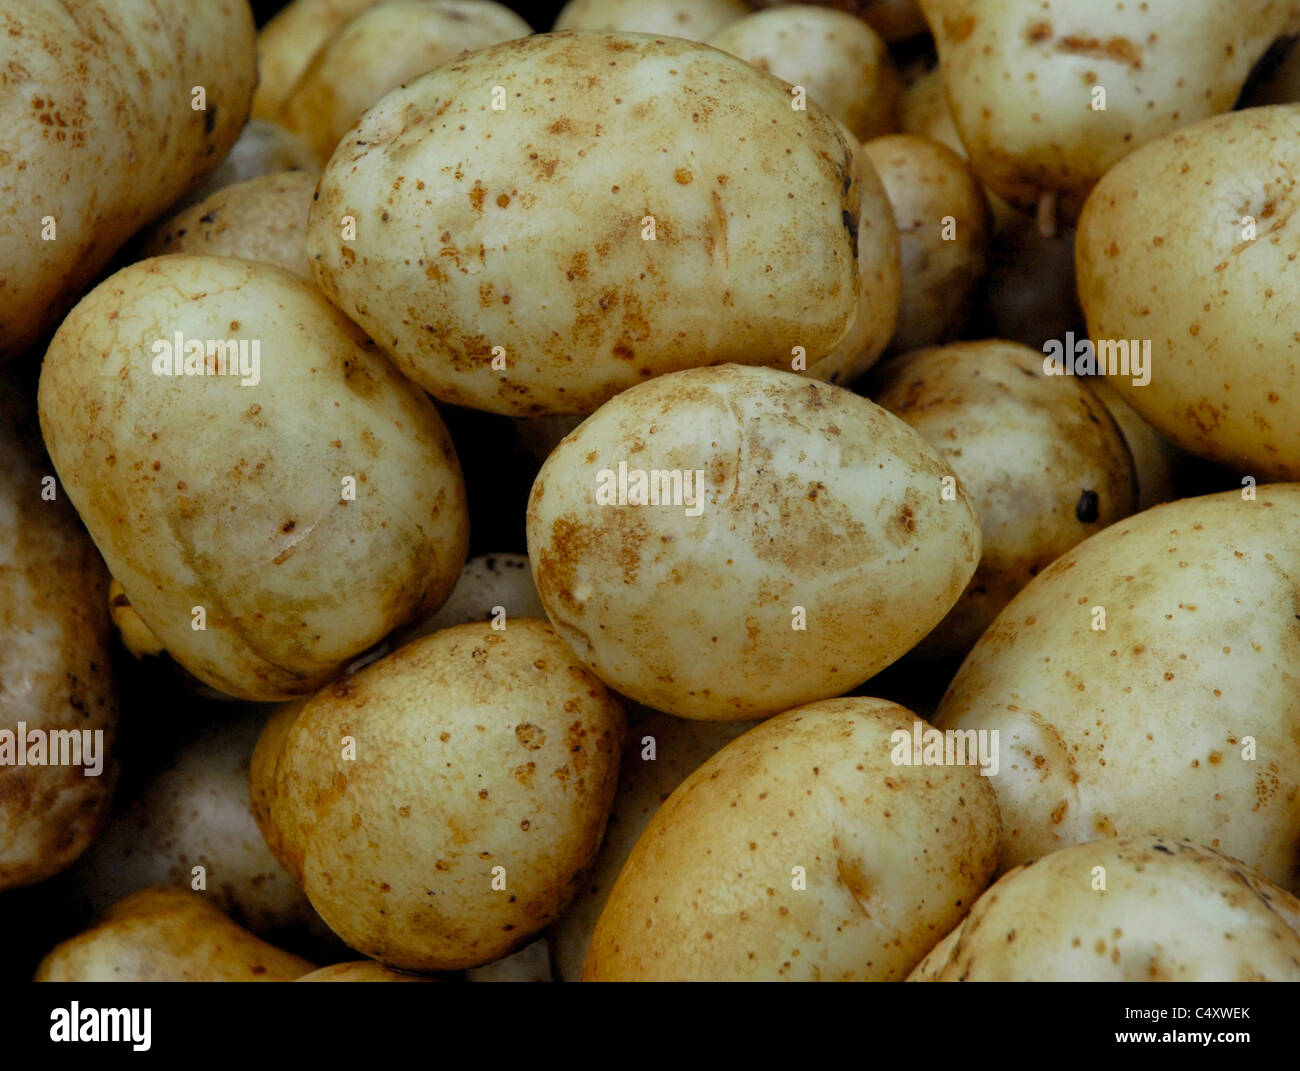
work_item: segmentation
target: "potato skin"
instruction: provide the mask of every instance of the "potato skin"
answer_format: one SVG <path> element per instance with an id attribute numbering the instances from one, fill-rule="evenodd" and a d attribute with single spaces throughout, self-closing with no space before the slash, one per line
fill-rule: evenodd
<path id="1" fill-rule="evenodd" d="M 705 43 L 728 25 L 750 13 L 745 0 L 569 0 L 557 16 L 553 27 L 554 31 L 619 31 L 672 36 Z"/>
<path id="2" fill-rule="evenodd" d="M 610 401 L 555 448 L 534 482 L 527 515 L 529 556 L 540 597 L 558 631 L 596 674 L 623 694 L 657 710 L 699 719 L 752 719 L 850 690 L 908 651 L 949 610 L 973 573 L 980 556 L 979 528 L 971 504 L 960 488 L 945 502 L 944 479 L 955 480 L 945 461 L 904 423 L 852 392 L 776 370 L 729 365 L 681 372 L 640 385 Z M 621 462 L 634 469 L 703 471 L 704 496 L 695 518 L 681 507 L 603 504 L 596 498 L 602 471 L 615 472 Z M 806 629 L 796 630 L 795 606 L 806 610 Z"/>
<path id="3" fill-rule="evenodd" d="M 987 780 L 972 766 L 894 766 L 889 735 L 900 728 L 910 733 L 916 716 L 888 701 L 855 697 L 820 702 L 786 712 L 745 733 L 704 763 L 665 801 L 634 846 L 596 926 L 582 980 L 900 980 L 963 915 L 994 873 L 999 833 L 999 813 Z M 807 889 L 794 889 L 792 868 L 805 867 Z"/>
<path id="4" fill-rule="evenodd" d="M 0 223 L 0 360 L 24 350 L 55 324 L 130 235 L 161 212 L 225 155 L 243 127 L 256 78 L 253 57 L 253 21 L 247 0 L 82 0 L 54 5 L 44 0 L 5 0 L 5 34 L 0 40 L 0 67 L 6 71 L 4 97 L 0 109 L 0 160 L 8 161 L 0 174 L 0 202 L 10 207 Z M 191 109 L 191 88 L 199 84 L 206 89 L 207 111 Z M 53 217 L 57 240 L 44 240 L 45 217 Z"/>
<path id="5" fill-rule="evenodd" d="M 1236 491 L 1170 503 L 1121 521 L 1067 552 L 1026 587 L 989 628 L 954 677 L 933 720 L 939 728 L 1000 730 L 1001 761 L 995 784 L 1005 828 L 1000 865 L 1003 870 L 1066 846 L 1106 835 L 1156 834 L 1190 838 L 1243 860 L 1280 885 L 1296 888 L 1300 840 L 1300 695 L 1287 668 L 1300 663 L 1295 594 L 1300 568 L 1300 485 L 1261 485 L 1253 502 Z M 1106 610 L 1105 630 L 1094 629 L 1095 606 Z M 1256 759 L 1243 758 L 1247 735 L 1256 741 Z"/>
<path id="6" fill-rule="evenodd" d="M 808 369 L 835 352 L 855 356 L 881 328 L 863 291 L 897 266 L 868 261 L 860 232 L 894 226 L 881 197 L 882 218 L 866 221 L 851 148 L 822 110 L 792 111 L 787 86 L 734 57 L 689 41 L 640 35 L 568 33 L 536 36 L 489 47 L 449 63 L 382 99 L 340 145 L 323 174 L 309 229 L 309 247 L 321 289 L 377 341 L 409 376 L 443 401 L 516 416 L 588 412 L 625 387 L 668 371 L 729 361 L 791 367 L 793 347 L 803 346 Z M 506 111 L 492 111 L 492 90 L 506 89 Z M 342 219 L 356 219 L 356 240 L 341 239 Z M 655 216 L 655 240 L 643 240 L 646 216 Z M 493 347 L 502 347 L 506 369 L 493 369 Z M 593 114 L 592 93 L 607 103 Z"/>
<path id="7" fill-rule="evenodd" d="M 101 284 L 75 308 L 57 332 L 43 364 L 39 400 L 44 439 L 73 502 L 142 621 L 184 667 L 207 684 L 240 698 L 271 701 L 311 692 L 398 625 L 439 605 L 453 585 L 467 549 L 467 517 L 461 473 L 444 426 L 429 400 L 398 374 L 314 287 L 273 266 L 224 258 L 174 255 L 132 264 Z M 153 343 L 180 331 L 186 339 L 237 338 L 261 340 L 260 383 L 245 388 L 236 376 L 155 375 Z M 192 628 L 194 606 L 206 608 L 206 630 Z M 356 501 L 345 499 L 344 476 L 354 478 Z"/>
<path id="8" fill-rule="evenodd" d="M 1109 377 L 1113 386 L 1150 424 L 1185 449 L 1260 479 L 1300 478 L 1300 377 L 1296 359 L 1300 349 L 1291 325 L 1300 310 L 1292 292 L 1298 266 L 1289 259 L 1300 223 L 1295 223 L 1289 184 L 1300 172 L 1300 104 L 1235 112 L 1189 126 L 1138 150 L 1107 174 L 1089 199 L 1080 223 L 1075 249 L 1079 291 L 1091 337 L 1151 340 L 1150 383 L 1136 387 L 1128 376 Z M 1257 240 L 1243 241 L 1243 216 L 1257 219 Z"/>
<path id="9" fill-rule="evenodd" d="M 1184 840 L 1144 837 L 1100 840 L 1063 849 L 1007 873 L 978 899 L 968 915 L 913 971 L 910 981 L 1300 981 L 1300 901 L 1254 870 L 1225 855 Z M 1105 890 L 1094 890 L 1095 866 L 1105 868 Z"/>
<path id="10" fill-rule="evenodd" d="M 622 702 L 582 668 L 547 623 L 519 618 L 500 631 L 478 623 L 451 628 L 416 641 L 320 692 L 303 707 L 282 741 L 271 799 L 271 820 L 283 852 L 318 912 L 347 944 L 389 965 L 410 970 L 458 969 L 490 962 L 516 949 L 560 914 L 595 855 L 614 793 L 623 729 Z M 356 761 L 341 760 L 344 736 L 356 740 Z M 493 868 L 505 867 L 506 889 L 492 890 Z"/>
<path id="11" fill-rule="evenodd" d="M 176 888 L 152 888 L 135 893 L 116 904 L 97 926 L 55 947 L 39 965 L 34 982 L 247 982 L 292 981 L 315 969 L 312 963 L 267 944 L 230 920 L 203 894 Z"/>

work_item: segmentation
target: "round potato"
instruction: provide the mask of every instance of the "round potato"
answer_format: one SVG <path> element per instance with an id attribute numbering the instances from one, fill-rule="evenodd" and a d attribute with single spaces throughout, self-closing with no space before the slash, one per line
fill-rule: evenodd
<path id="1" fill-rule="evenodd" d="M 1158 834 L 1192 839 L 1246 861 L 1279 885 L 1296 886 L 1300 838 L 1300 693 L 1289 669 L 1300 662 L 1296 591 L 1300 569 L 1300 485 L 1280 484 L 1167 503 L 1117 523 L 1067 552 L 1026 587 L 985 633 L 955 676 L 933 720 L 939 728 L 999 731 L 1001 772 L 993 780 L 1004 822 L 1003 869 L 1102 835 Z"/>
<path id="2" fill-rule="evenodd" d="M 864 143 L 861 149 L 879 175 L 887 192 L 900 236 L 902 281 L 902 301 L 891 345 L 899 351 L 948 341 L 958 335 L 969 317 L 978 285 L 985 272 L 991 219 L 984 193 L 964 159 L 938 142 L 906 133 L 877 138 Z"/>
<path id="3" fill-rule="evenodd" d="M 97 926 L 55 947 L 42 961 L 35 976 L 35 982 L 243 982 L 292 981 L 315 969 L 312 963 L 267 944 L 227 918 L 206 895 L 173 887 L 138 891 L 115 905 Z"/>
<path id="4" fill-rule="evenodd" d="M 305 171 L 318 178 L 320 167 L 315 155 L 300 138 L 279 124 L 261 119 L 250 119 L 221 165 L 201 183 L 173 206 L 173 214 L 204 200 L 221 189 L 264 175 L 288 171 Z"/>
<path id="5" fill-rule="evenodd" d="M 359 14 L 336 32 L 316 54 L 285 101 L 279 116 L 280 121 L 303 138 L 322 163 L 327 160 L 342 137 L 369 108 L 392 90 L 467 51 L 530 34 L 532 28 L 509 8 L 489 0 L 388 0 Z"/>
<path id="6" fill-rule="evenodd" d="M 436 609 L 454 584 L 467 550 L 467 513 L 461 474 L 445 428 L 428 398 L 392 369 L 361 332 L 309 285 L 277 267 L 223 258 L 176 254 L 130 265 L 101 284 L 64 320 L 43 362 L 39 400 L 44 439 L 70 497 L 140 618 L 179 663 L 204 682 L 241 699 L 274 700 L 311 692 L 398 625 Z"/>
<path id="7" fill-rule="evenodd" d="M 818 7 L 785 6 L 766 11 L 756 12 L 734 22 L 708 41 L 714 47 L 731 53 L 793 85 L 803 87 L 808 95 L 842 123 L 861 141 L 897 131 L 900 85 L 886 44 L 868 24 L 844 12 Z"/>
<path id="8" fill-rule="evenodd" d="M 882 192 L 867 214 L 852 150 L 822 110 L 792 111 L 788 87 L 740 60 L 703 45 L 642 35 L 578 33 L 537 36 L 490 46 L 442 66 L 377 103 L 338 148 L 323 176 L 309 226 L 309 247 L 321 289 L 381 345 L 410 377 L 445 402 L 517 416 L 588 412 L 624 388 L 668 371 L 730 361 L 814 370 L 823 359 L 856 363 L 873 343 L 883 348 L 897 310 L 897 263 L 874 252 L 888 246 L 894 222 Z M 883 320 L 871 293 L 888 289 Z"/>
<path id="9" fill-rule="evenodd" d="M 767 8 L 789 4 L 812 4 L 836 9 L 850 13 L 863 20 L 886 40 L 890 42 L 906 40 L 927 32 L 927 24 L 915 0 L 750 0 L 758 8 Z"/>
<path id="10" fill-rule="evenodd" d="M 672 36 L 705 43 L 728 25 L 747 15 L 750 9 L 744 0 L 569 0 L 557 16 L 553 27 L 554 31 L 621 31 Z"/>
<path id="11" fill-rule="evenodd" d="M 442 979 L 416 975 L 395 970 L 371 960 L 362 960 L 335 964 L 317 969 L 295 980 L 301 982 L 436 982 Z"/>
<path id="12" fill-rule="evenodd" d="M 414 970 L 456 969 L 483 964 L 516 950 L 561 913 L 594 858 L 614 793 L 624 717 L 621 702 L 580 665 L 547 623 L 521 618 L 500 629 L 472 623 L 424 637 L 326 689 L 305 704 L 284 735 L 275 766 L 269 813 L 278 852 L 329 926 L 350 946 L 391 966 Z"/>
<path id="13" fill-rule="evenodd" d="M 144 258 L 174 253 L 186 253 L 239 258 L 277 265 L 311 283 L 314 277 L 306 250 L 307 219 L 317 183 L 315 175 L 304 170 L 265 175 L 223 187 L 204 200 L 157 225 L 146 237 L 139 254 Z"/>
<path id="14" fill-rule="evenodd" d="M 650 708 L 699 719 L 747 720 L 848 691 L 902 655 L 931 629 L 955 602 L 980 560 L 980 534 L 972 504 L 941 457 L 903 422 L 847 390 L 779 371 L 731 365 L 676 373 L 633 388 L 604 405 L 554 450 L 534 482 L 527 514 L 529 556 L 540 597 L 558 631 L 603 681 Z"/>
<path id="15" fill-rule="evenodd" d="M 999 834 L 998 810 L 987 780 L 974 765 L 898 766 L 896 736 L 911 740 L 919 718 L 887 700 L 854 697 L 826 701 L 791 710 L 743 734 L 698 768 L 661 806 L 635 845 L 600 916 L 583 970 L 583 980 L 900 980 L 963 915 L 993 875 Z"/>
<path id="16" fill-rule="evenodd" d="M 933 655 L 964 654 L 1018 591 L 1062 554 L 1096 532 L 1134 512 L 1137 501 L 1137 476 L 1125 439 L 1099 399 L 1078 378 L 1045 374 L 1043 356 L 1015 343 L 991 339 L 920 350 L 898 357 L 883 369 L 872 395 L 876 402 L 915 428 L 952 467 L 972 501 L 981 526 L 983 553 L 978 568 L 959 601 L 923 643 L 926 652 Z"/>
<path id="17" fill-rule="evenodd" d="M 1184 449 L 1258 478 L 1300 478 L 1300 341 L 1292 324 L 1300 311 L 1293 283 L 1300 268 L 1291 258 L 1300 224 L 1292 228 L 1290 184 L 1300 178 L 1300 104 L 1235 112 L 1186 127 L 1136 151 L 1107 174 L 1090 197 L 1079 225 L 1076 253 L 1079 292 L 1091 337 L 1147 346 L 1146 368 L 1136 375 L 1112 357 L 1110 382 L 1149 423 Z"/>
<path id="18" fill-rule="evenodd" d="M 1154 837 L 1099 840 L 1066 848 L 1008 873 L 978 899 L 963 922 L 920 963 L 908 981 L 1133 981 L 1300 981 L 1300 900 L 1235 860 L 1190 842 Z"/>

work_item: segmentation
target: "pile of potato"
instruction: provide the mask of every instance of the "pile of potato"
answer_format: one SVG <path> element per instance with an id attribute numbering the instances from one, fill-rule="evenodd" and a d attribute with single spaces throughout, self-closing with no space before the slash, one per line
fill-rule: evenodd
<path id="1" fill-rule="evenodd" d="M 0 906 L 29 922 L 0 957 L 0 976 L 44 980 L 1300 980 L 1300 481 L 1300 157 L 1300 0 L 1092 5 L 1063 0 L 890 0 L 789 4 L 735 0 L 570 0 L 550 29 L 493 0 L 293 0 L 258 32 L 246 0 L 0 0 L 7 91 L 0 99 L 0 675 Z"/>

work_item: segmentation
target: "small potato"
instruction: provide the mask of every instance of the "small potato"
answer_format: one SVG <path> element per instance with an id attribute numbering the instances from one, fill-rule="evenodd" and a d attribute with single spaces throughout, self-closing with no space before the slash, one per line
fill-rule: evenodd
<path id="1" fill-rule="evenodd" d="M 465 980 L 469 982 L 528 982 L 547 983 L 553 981 L 549 947 L 546 939 L 539 939 L 510 955 L 480 967 L 468 969 L 465 973 Z"/>
<path id="2" fill-rule="evenodd" d="M 288 171 L 304 171 L 318 178 L 320 167 L 315 155 L 300 138 L 279 124 L 261 119 L 251 119 L 245 126 L 225 159 L 202 183 L 174 205 L 171 212 L 176 213 L 204 200 L 221 189 L 264 175 Z"/>
<path id="3" fill-rule="evenodd" d="M 544 619 L 545 614 L 534 584 L 526 555 L 514 554 L 489 554 L 469 559 L 446 602 L 430 617 L 406 629 L 399 630 L 394 637 L 399 645 L 443 629 L 470 622 L 496 620 L 506 627 L 516 618 L 526 617 Z"/>
<path id="4" fill-rule="evenodd" d="M 862 150 L 881 178 L 889 198 L 900 237 L 902 276 L 902 302 L 891 345 L 898 352 L 949 341 L 960 333 L 970 315 L 977 288 L 985 272 L 991 221 L 983 191 L 965 160 L 941 143 L 907 133 L 877 138 L 863 143 Z"/>
<path id="5" fill-rule="evenodd" d="M 147 236 L 139 254 L 143 258 L 175 253 L 186 253 L 239 258 L 276 265 L 311 283 L 314 277 L 306 250 L 306 233 L 309 210 L 316 189 L 316 177 L 308 171 L 291 171 L 265 175 L 224 187 L 197 204 L 157 225 Z"/>
<path id="6" fill-rule="evenodd" d="M 231 921 L 203 894 L 171 887 L 138 891 L 115 905 L 97 926 L 55 947 L 42 961 L 35 976 L 35 982 L 247 982 L 292 981 L 315 969 L 312 963 L 271 946 Z"/>
<path id="7" fill-rule="evenodd" d="M 927 24 L 915 0 L 750 0 L 758 8 L 770 8 L 790 3 L 816 5 L 845 11 L 863 20 L 888 42 L 903 41 L 927 32 Z"/>
<path id="8" fill-rule="evenodd" d="M 207 684 L 240 698 L 270 701 L 310 693 L 400 624 L 433 611 L 449 594 L 465 557 L 468 534 L 463 482 L 447 432 L 430 401 L 386 362 L 361 332 L 309 285 L 277 267 L 247 261 L 182 254 L 132 264 L 98 286 L 64 321 L 44 358 L 39 399 L 44 438 L 69 495 L 140 618 L 179 663 Z M 187 364 L 175 375 L 182 348 Z"/>
<path id="9" fill-rule="evenodd" d="M 710 45 L 737 56 L 795 86 L 802 86 L 809 97 L 846 125 L 860 141 L 897 131 L 900 84 L 887 47 L 879 35 L 866 23 L 846 13 L 819 7 L 786 6 L 747 15 L 708 40 Z"/>
<path id="10" fill-rule="evenodd" d="M 413 970 L 457 969 L 484 964 L 516 950 L 561 913 L 595 856 L 614 793 L 624 719 L 621 702 L 580 665 L 547 623 L 519 618 L 500 631 L 484 624 L 466 624 L 422 638 L 320 692 L 303 706 L 282 740 L 269 794 L 272 847 L 301 882 L 317 911 L 348 945 L 391 966 Z"/>
<path id="11" fill-rule="evenodd" d="M 738 720 L 770 715 L 795 705 L 847 692 L 898 658 L 926 634 L 955 602 L 979 562 L 980 540 L 972 504 L 941 457 L 904 423 L 852 392 L 776 370 L 726 365 L 668 375 L 626 391 L 602 407 L 554 450 L 534 482 L 527 514 L 529 558 L 542 602 L 559 632 L 594 672 L 619 692 L 657 710 L 699 719 Z"/>
<path id="12" fill-rule="evenodd" d="M 883 368 L 871 393 L 877 403 L 912 426 L 953 468 L 973 503 L 981 524 L 983 555 L 975 575 L 945 620 L 926 638 L 923 648 L 930 655 L 964 654 L 1018 591 L 1059 556 L 1103 528 L 1133 513 L 1137 503 L 1137 475 L 1125 439 L 1101 402 L 1078 378 L 1044 374 L 1043 356 L 1015 343 L 992 340 L 958 343 L 904 354 Z"/>
<path id="13" fill-rule="evenodd" d="M 328 159 L 342 137 L 369 108 L 391 91 L 467 51 L 532 33 L 531 26 L 507 7 L 489 0 L 388 0 L 359 14 L 336 32 L 316 54 L 285 101 L 279 115 L 279 121 L 302 137 L 323 164 Z"/>
<path id="14" fill-rule="evenodd" d="M 1081 380 L 1102 402 L 1120 430 L 1132 454 L 1139 490 L 1137 510 L 1145 510 L 1175 498 L 1174 470 L 1181 459 L 1187 455 L 1148 424 L 1124 399 L 1106 377 L 1095 376 Z"/>
<path id="15" fill-rule="evenodd" d="M 553 27 L 554 31 L 619 31 L 672 36 L 705 43 L 728 25 L 749 14 L 750 9 L 744 0 L 569 0 L 557 16 Z"/>
<path id="16" fill-rule="evenodd" d="M 824 701 L 786 712 L 745 733 L 708 760 L 671 794 L 637 841 L 600 916 L 583 971 L 583 981 L 645 980 L 900 980 L 963 915 L 993 875 L 997 854 L 999 814 L 988 780 L 972 765 L 926 766 L 894 765 L 894 734 L 912 735 L 917 716 L 888 701 L 856 697 Z"/>
<path id="17" fill-rule="evenodd" d="M 301 982 L 436 982 L 442 980 L 434 977 L 421 976 L 394 970 L 372 960 L 357 961 L 335 964 L 317 969 L 295 980 Z"/>
<path id="18" fill-rule="evenodd" d="M 1004 870 L 1064 847 L 1105 835 L 1186 837 L 1241 859 L 1283 887 L 1300 887 L 1300 737 L 1300 697 L 1291 668 L 1300 664 L 1295 578 L 1300 574 L 1300 484 L 1276 484 L 1190 499 L 1162 505 L 1115 524 L 1067 552 L 1028 585 L 985 632 L 952 681 L 932 721 L 941 729 L 998 730 L 1000 743 L 1000 774 L 992 779 L 1005 827 L 1000 866 Z"/>
<path id="19" fill-rule="evenodd" d="M 900 108 L 900 128 L 902 132 L 925 137 L 943 144 L 963 158 L 968 156 L 958 133 L 946 100 L 941 71 L 937 65 L 930 66 L 924 61 L 917 61 L 903 69 Z"/>
<path id="20" fill-rule="evenodd" d="M 1300 981 L 1300 900 L 1232 858 L 1188 841 L 1149 836 L 1095 841 L 1063 849 L 1007 873 L 977 900 L 965 919 L 915 968 L 908 981 L 1091 981 L 1164 982 Z M 1105 875 L 1105 889 L 1096 887 L 1099 870 Z"/>

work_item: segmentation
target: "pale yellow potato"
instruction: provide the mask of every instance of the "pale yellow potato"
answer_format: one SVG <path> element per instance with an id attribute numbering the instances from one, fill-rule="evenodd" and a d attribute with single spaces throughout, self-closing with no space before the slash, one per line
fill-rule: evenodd
<path id="1" fill-rule="evenodd" d="M 1046 194 L 1055 199 L 1055 208 L 1068 220 L 1076 217 L 1089 190 L 1113 165 L 1137 147 L 1177 127 L 1232 108 L 1253 65 L 1278 37 L 1294 30 L 1297 9 L 1293 0 L 1262 0 L 1245 8 L 1236 0 L 1184 0 L 1178 4 L 1150 3 L 1081 4 L 1074 0 L 918 0 L 934 34 L 953 118 L 980 180 L 1014 205 L 1031 211 Z M 1106 90 L 1105 109 L 1093 108 L 1095 85 Z"/>
<path id="2" fill-rule="evenodd" d="M 930 630 L 957 600 L 980 559 L 980 536 L 972 502 L 938 453 L 902 421 L 847 390 L 771 369 L 730 365 L 675 373 L 633 388 L 610 401 L 555 448 L 533 484 L 527 519 L 529 557 L 543 605 L 560 634 L 599 677 L 621 693 L 656 710 L 704 720 L 748 720 L 849 691 L 902 655 Z M 630 492 L 634 474 L 678 471 L 678 480 L 654 478 L 672 504 L 644 505 Z M 619 471 L 627 471 L 624 492 L 617 487 Z"/>
<path id="3" fill-rule="evenodd" d="M 897 263 L 875 253 L 888 246 L 893 223 L 883 191 L 871 200 L 880 215 L 868 219 L 852 150 L 822 110 L 792 111 L 787 86 L 732 56 L 693 42 L 638 34 L 538 35 L 480 49 L 396 90 L 371 109 L 327 165 L 311 215 L 309 246 L 319 284 L 415 381 L 445 402 L 517 416 L 587 412 L 634 383 L 683 368 L 734 361 L 792 368 L 801 355 L 807 370 L 834 356 L 836 371 L 858 362 L 893 329 L 897 292 L 876 303 L 872 291 L 897 286 Z M 492 110 L 497 85 L 504 111 Z"/>
<path id="4" fill-rule="evenodd" d="M 109 808 L 117 767 L 114 751 L 119 702 L 109 657 L 110 628 L 105 598 L 109 578 L 101 558 L 79 523 L 42 448 L 29 385 L 15 368 L 0 374 L 0 617 L 0 761 L 0 890 L 37 883 L 63 870 L 87 848 Z M 18 762 L 20 733 L 28 746 L 40 744 L 45 762 Z M 49 764 L 49 760 L 80 759 L 81 765 Z M 38 752 L 23 749 L 22 759 L 37 760 Z"/>
<path id="5" fill-rule="evenodd" d="M 930 67 L 922 60 L 916 61 L 903 69 L 899 119 L 901 132 L 922 136 L 945 145 L 964 159 L 967 155 L 953 120 L 945 95 L 942 73 L 937 65 Z"/>
<path id="6" fill-rule="evenodd" d="M 908 981 L 1065 981 L 1190 982 L 1300 981 L 1300 901 L 1258 872 L 1229 857 L 1186 840 L 1137 836 L 1123 839 L 1105 839 L 1068 847 L 1006 874 L 977 900 L 968 915 L 914 970 Z"/>
<path id="7" fill-rule="evenodd" d="M 970 315 L 977 289 L 986 269 L 991 223 L 990 212 L 981 187 L 964 159 L 939 142 L 907 133 L 871 139 L 861 148 L 880 177 L 889 198 L 901 241 L 902 301 L 890 346 L 900 351 L 949 341 L 960 333 Z"/>
<path id="8" fill-rule="evenodd" d="M 569 0 L 557 16 L 553 26 L 553 31 L 620 31 L 672 36 L 705 43 L 728 25 L 750 13 L 750 7 L 742 0 Z"/>
<path id="9" fill-rule="evenodd" d="M 256 78 L 253 54 L 253 18 L 247 0 L 82 0 L 54 5 L 45 0 L 6 0 L 0 47 L 4 91 L 0 104 L 0 281 L 0 361 L 24 350 L 50 330 L 133 233 L 158 215 L 219 162 L 234 143 L 245 121 Z M 206 109 L 193 108 L 195 86 L 205 90 Z"/>
<path id="10" fill-rule="evenodd" d="M 994 874 L 999 833 L 998 809 L 987 780 L 974 765 L 923 766 L 894 765 L 892 733 L 912 734 L 916 715 L 885 700 L 856 697 L 826 701 L 791 710 L 747 732 L 708 760 L 671 794 L 638 839 L 600 915 L 583 970 L 583 981 L 644 980 L 901 981 L 941 936 L 955 926 Z"/>
<path id="11" fill-rule="evenodd" d="M 674 790 L 710 756 L 754 726 L 757 722 L 695 722 L 655 711 L 630 729 L 621 764 L 618 789 L 597 859 L 574 901 L 551 931 L 550 940 L 560 981 L 579 982 L 593 932 L 620 871 L 645 827 Z"/>
<path id="12" fill-rule="evenodd" d="M 1101 401 L 1117 425 L 1130 450 L 1138 483 L 1138 511 L 1175 499 L 1174 469 L 1185 454 L 1152 427 L 1124 399 L 1106 377 L 1093 376 L 1081 380 Z"/>
<path id="13" fill-rule="evenodd" d="M 1198 123 L 1144 147 L 1116 166 L 1094 190 L 1080 222 L 1076 250 L 1079 293 L 1092 338 L 1150 341 L 1150 383 L 1134 386 L 1133 376 L 1111 376 L 1111 383 L 1151 425 L 1185 449 L 1261 480 L 1300 478 L 1300 342 L 1294 325 L 1300 310 L 1294 287 L 1300 268 L 1292 259 L 1296 236 L 1293 184 L 1300 175 L 1300 104 L 1240 111 Z"/>
<path id="14" fill-rule="evenodd" d="M 933 720 L 939 728 L 999 730 L 1000 770 L 994 782 L 1004 823 L 1001 869 L 1104 835 L 1130 836 L 1151 832 L 1194 840 L 1245 861 L 1282 886 L 1296 887 L 1300 842 L 1300 693 L 1293 670 L 1300 658 L 1295 591 L 1300 568 L 1300 484 L 1278 484 L 1202 497 L 1161 505 L 1111 526 L 1065 554 L 1027 586 L 980 639 L 951 683 Z"/>
<path id="15" fill-rule="evenodd" d="M 292 981 L 315 969 L 313 964 L 260 940 L 225 916 L 207 895 L 185 889 L 153 888 L 137 892 L 117 903 L 97 926 L 56 946 L 42 961 L 33 980 L 37 982 L 253 982 Z"/>
<path id="16" fill-rule="evenodd" d="M 522 946 L 562 912 L 595 856 L 614 793 L 625 721 L 621 701 L 584 670 L 546 622 L 519 618 L 499 631 L 486 624 L 466 624 L 424 637 L 318 693 L 301 708 L 281 743 L 269 805 L 276 848 L 326 922 L 350 946 L 393 967 L 415 970 L 457 969 L 491 962 Z"/>
<path id="17" fill-rule="evenodd" d="M 249 793 L 253 817 L 271 854 L 288 869 L 290 856 L 271 818 L 272 808 L 277 789 L 276 771 L 286 738 L 307 699 L 300 699 L 278 706 L 265 723 L 251 755 L 249 777 Z M 295 881 L 300 881 L 300 875 L 294 872 Z"/>
<path id="18" fill-rule="evenodd" d="M 899 79 L 885 42 L 868 24 L 844 12 L 819 7 L 785 6 L 746 15 L 710 39 L 708 44 L 739 57 L 794 86 L 800 86 L 833 117 L 843 122 L 860 141 L 897 131 L 900 89 Z"/>
<path id="19" fill-rule="evenodd" d="M 335 964 L 317 969 L 295 980 L 301 982 L 438 982 L 439 978 L 422 976 L 394 970 L 372 960 L 363 960 Z"/>
<path id="20" fill-rule="evenodd" d="M 249 120 L 220 166 L 201 183 L 173 206 L 173 213 L 200 202 L 223 188 L 268 174 L 286 171 L 306 171 L 318 178 L 320 167 L 315 155 L 299 137 L 276 122 L 255 118 Z"/>
<path id="21" fill-rule="evenodd" d="M 316 175 L 303 170 L 264 175 L 221 188 L 204 200 L 156 225 L 146 236 L 139 253 L 142 258 L 177 253 L 185 253 L 238 258 L 276 265 L 311 283 L 314 279 L 306 248 L 307 220 L 316 185 Z"/>
<path id="22" fill-rule="evenodd" d="M 509 8 L 489 0 L 391 0 L 366 10 L 344 25 L 321 47 L 287 97 L 279 114 L 279 121 L 303 138 L 322 164 L 328 160 L 340 140 L 369 108 L 389 92 L 466 52 L 532 33 L 531 27 Z"/>
<path id="23" fill-rule="evenodd" d="M 103 282 L 65 318 L 43 362 L 39 401 L 45 441 L 67 492 L 140 618 L 181 665 L 207 684 L 240 698 L 272 701 L 312 692 L 396 626 L 433 611 L 451 590 L 467 551 L 467 515 L 461 474 L 445 428 L 428 398 L 395 371 L 356 328 L 309 284 L 270 264 L 182 254 L 134 263 Z M 158 375 L 159 344 L 179 332 L 185 340 L 245 340 L 252 374 Z M 253 341 L 261 348 L 257 368 L 251 363 Z"/>
<path id="24" fill-rule="evenodd" d="M 1124 436 L 1099 399 L 1076 377 L 1045 374 L 1043 355 L 1018 344 L 985 339 L 914 351 L 891 361 L 873 382 L 872 399 L 919 432 L 954 470 L 973 503 L 981 525 L 983 554 L 975 574 L 949 615 L 925 639 L 923 649 L 931 655 L 964 655 L 1017 592 L 1063 553 L 1109 525 L 1133 513 L 1137 505 L 1137 479 L 1134 462 Z"/>
<path id="25" fill-rule="evenodd" d="M 845 11 L 856 16 L 864 21 L 889 42 L 905 40 L 927 32 L 927 25 L 916 0 L 750 0 L 756 8 L 770 8 L 788 3 L 817 5 Z"/>

